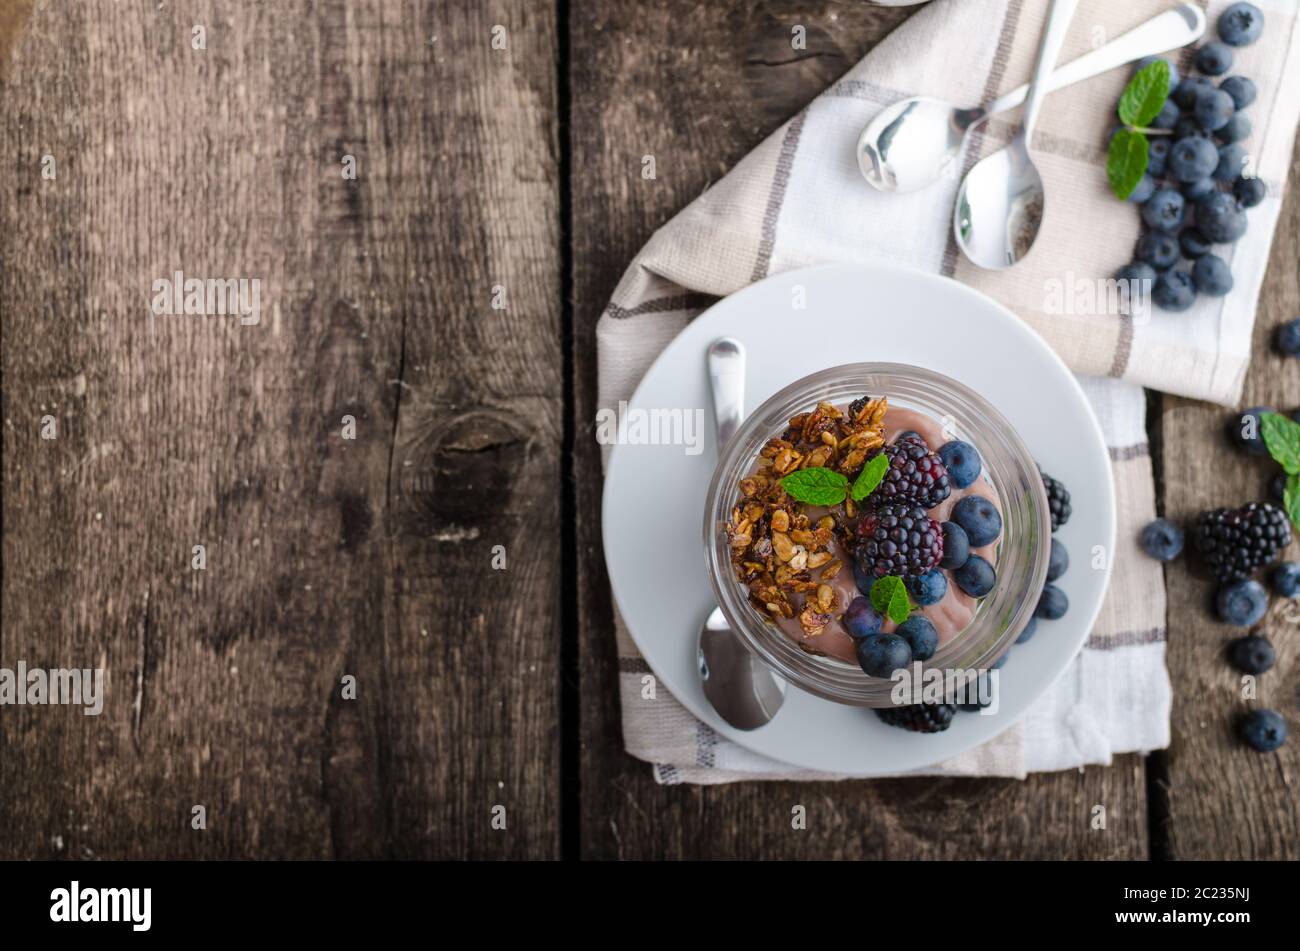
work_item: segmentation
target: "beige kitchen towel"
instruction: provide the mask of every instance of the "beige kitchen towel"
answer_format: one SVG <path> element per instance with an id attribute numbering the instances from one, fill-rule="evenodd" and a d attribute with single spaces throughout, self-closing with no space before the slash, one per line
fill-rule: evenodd
<path id="1" fill-rule="evenodd" d="M 1135 207 L 1110 197 L 1103 168 L 1116 101 L 1131 71 L 1123 68 L 1049 95 L 1032 144 L 1051 199 L 1035 250 L 1008 272 L 982 272 L 964 259 L 949 236 L 958 174 L 920 193 L 887 196 L 865 185 L 856 166 L 855 145 L 860 130 L 882 106 L 917 93 L 967 105 L 986 101 L 1028 79 L 1048 4 L 1037 0 L 935 0 L 913 15 L 840 80 L 778 130 L 652 237 L 622 278 L 598 326 L 599 404 L 609 408 L 630 397 L 643 372 L 673 336 L 711 301 L 775 272 L 830 262 L 894 263 L 950 276 L 995 297 L 1039 331 L 1078 375 L 1102 423 L 1114 468 L 1119 510 L 1119 542 L 1112 584 L 1094 632 L 1070 669 L 1017 725 L 979 750 L 926 772 L 1008 776 L 1108 762 L 1114 753 L 1162 748 L 1168 741 L 1169 684 L 1164 665 L 1164 593 L 1161 569 L 1137 550 L 1136 533 L 1155 515 L 1142 386 L 1228 404 L 1238 400 L 1247 365 L 1255 312 L 1300 113 L 1300 21 L 1295 0 L 1257 0 L 1267 19 L 1261 40 L 1237 51 L 1233 71 L 1253 78 L 1258 88 L 1248 145 L 1252 171 L 1268 185 L 1265 202 L 1249 211 L 1249 230 L 1240 243 L 1220 250 L 1232 267 L 1237 286 L 1226 298 L 1202 298 L 1186 313 L 1098 314 L 1085 293 L 1129 260 L 1140 226 Z M 655 702 L 640 699 L 645 664 L 618 620 L 624 738 L 629 752 L 654 764 L 660 782 L 708 782 L 809 776 L 727 742 L 660 691 Z M 1062 63 L 1172 6 L 1159 0 L 1083 0 L 1074 18 Z M 973 137 L 960 172 L 1014 135 L 1018 112 L 993 119 Z M 1185 75 L 1190 69 L 1191 50 L 1169 54 Z M 1209 3 L 1210 37 L 1225 2 Z"/>

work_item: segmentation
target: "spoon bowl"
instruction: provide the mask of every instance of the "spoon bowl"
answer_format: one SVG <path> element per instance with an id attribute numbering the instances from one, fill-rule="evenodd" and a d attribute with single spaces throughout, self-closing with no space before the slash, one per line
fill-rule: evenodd
<path id="1" fill-rule="evenodd" d="M 954 233 L 959 246 L 972 262 L 985 269 L 998 270 L 1012 266 L 1026 255 L 1036 239 L 1043 218 L 1045 194 L 1042 178 L 1029 155 L 1023 134 L 1007 146 L 982 160 L 965 177 L 959 190 L 954 215 Z"/>
<path id="2" fill-rule="evenodd" d="M 1029 154 L 1029 141 L 1047 91 L 1047 85 L 1079 0 L 1052 0 L 1028 91 L 1021 130 L 1008 145 L 981 160 L 965 176 L 959 188 L 953 219 L 955 239 L 968 258 L 978 266 L 995 270 L 1011 267 L 1029 253 L 1039 232 L 1045 209 L 1045 193 L 1041 177 Z"/>
<path id="3" fill-rule="evenodd" d="M 763 726 L 775 716 L 784 702 L 786 684 L 746 647 L 732 630 L 720 608 L 715 607 L 709 615 L 700 633 L 698 648 L 699 671 L 704 692 L 713 707 L 726 722 L 737 729 L 750 730 Z"/>
<path id="4" fill-rule="evenodd" d="M 970 123 L 965 116 L 982 110 L 959 110 L 949 103 L 928 97 L 913 97 L 887 106 L 866 126 L 859 138 L 857 153 L 860 170 L 869 183 L 881 191 L 903 193 L 917 191 L 943 178 L 952 176 Z"/>

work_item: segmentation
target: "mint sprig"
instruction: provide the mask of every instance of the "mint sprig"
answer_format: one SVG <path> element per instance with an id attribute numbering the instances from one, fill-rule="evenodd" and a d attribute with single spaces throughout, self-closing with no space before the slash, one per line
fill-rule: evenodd
<path id="1" fill-rule="evenodd" d="M 1157 59 L 1134 75 L 1121 95 L 1117 111 L 1121 120 L 1129 126 L 1146 126 L 1159 115 L 1169 94 L 1170 68 L 1165 60 Z"/>
<path id="2" fill-rule="evenodd" d="M 1290 475 L 1300 474 L 1300 424 L 1283 415 L 1275 413 L 1264 413 L 1260 419 L 1261 434 L 1272 458 Z"/>
<path id="3" fill-rule="evenodd" d="M 833 506 L 845 500 L 848 490 L 848 480 L 844 475 L 824 467 L 810 467 L 792 472 L 781 479 L 780 484 L 787 494 L 798 501 L 817 506 Z"/>
<path id="4" fill-rule="evenodd" d="M 1288 477 L 1284 492 L 1283 502 L 1285 510 L 1293 525 L 1300 529 L 1300 476 L 1291 473 Z"/>
<path id="5" fill-rule="evenodd" d="M 855 501 L 862 501 L 878 487 L 889 467 L 889 458 L 885 453 L 881 452 L 871 459 L 863 468 L 854 482 L 851 489 L 851 498 Z"/>
<path id="6" fill-rule="evenodd" d="M 1144 175 L 1149 164 L 1149 146 L 1145 136 L 1140 133 L 1121 128 L 1112 139 L 1109 146 L 1106 172 L 1112 192 L 1119 198 L 1123 200 L 1128 198 L 1136 188 Z"/>
<path id="7" fill-rule="evenodd" d="M 896 576 L 885 576 L 874 582 L 870 591 L 870 600 L 876 611 L 891 618 L 897 625 L 906 621 L 910 613 L 911 605 L 903 579 Z"/>
<path id="8" fill-rule="evenodd" d="M 1121 96 L 1117 110 L 1120 120 L 1125 124 L 1112 138 L 1108 149 L 1106 172 L 1112 192 L 1121 200 L 1127 199 L 1139 184 L 1149 165 L 1149 148 L 1146 136 L 1153 134 L 1169 134 L 1168 130 L 1158 130 L 1147 127 L 1162 111 L 1169 94 L 1170 75 L 1168 62 L 1158 58 L 1133 76 Z"/>
<path id="9" fill-rule="evenodd" d="M 1260 416 L 1260 433 L 1271 456 L 1288 475 L 1283 498 L 1283 506 L 1293 525 L 1300 530 L 1300 424 L 1285 416 L 1275 413 L 1265 413 Z"/>

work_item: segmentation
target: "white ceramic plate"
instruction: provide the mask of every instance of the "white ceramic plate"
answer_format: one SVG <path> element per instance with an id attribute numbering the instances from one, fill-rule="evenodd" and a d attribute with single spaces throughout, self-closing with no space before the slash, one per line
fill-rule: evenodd
<path id="1" fill-rule="evenodd" d="M 616 445 L 609 463 L 603 499 L 603 540 L 614 597 L 636 643 L 662 685 L 716 732 L 750 749 L 795 766 L 869 777 L 925 767 L 968 750 L 1005 730 L 1062 673 L 1083 644 L 1099 612 L 1110 569 L 1090 570 L 1091 545 L 1114 549 L 1115 505 L 1109 456 L 1098 424 L 1075 377 L 1039 337 L 998 303 L 952 280 L 913 271 L 855 266 L 824 266 L 776 275 L 724 299 L 694 320 L 653 363 L 628 405 L 629 410 L 704 409 L 704 451 L 692 456 L 680 445 Z M 715 714 L 701 690 L 696 667 L 697 632 L 714 603 L 706 573 L 702 535 L 705 494 L 718 456 L 705 361 L 706 346 L 721 335 L 738 338 L 747 348 L 746 410 L 751 410 L 794 380 L 830 366 L 867 361 L 910 363 L 941 372 L 977 390 L 1010 420 L 1044 469 L 1064 481 L 1072 493 L 1073 517 L 1058 537 L 1071 549 L 1072 567 L 1058 583 L 1068 594 L 1071 609 L 1062 620 L 1041 623 L 1032 641 L 1014 647 L 1001 672 L 999 713 L 991 716 L 960 712 L 947 732 L 922 736 L 882 724 L 872 711 L 828 702 L 792 687 L 776 719 L 751 732 L 733 730 Z"/>

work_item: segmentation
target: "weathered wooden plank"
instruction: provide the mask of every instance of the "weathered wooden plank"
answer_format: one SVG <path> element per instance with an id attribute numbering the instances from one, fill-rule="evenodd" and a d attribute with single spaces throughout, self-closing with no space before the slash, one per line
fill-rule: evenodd
<path id="1" fill-rule="evenodd" d="M 1241 676 L 1224 661 L 1227 643 L 1242 632 L 1219 622 L 1213 608 L 1214 584 L 1185 559 L 1166 568 L 1169 597 L 1169 665 L 1175 691 L 1167 784 L 1168 816 L 1165 826 L 1171 857 L 1181 859 L 1300 859 L 1300 801 L 1295 786 L 1300 773 L 1300 748 L 1296 736 L 1300 706 L 1300 615 L 1291 603 L 1276 598 L 1259 629 L 1275 644 L 1277 665 L 1258 679 L 1258 700 L 1243 701 Z M 1268 482 L 1277 469 L 1269 460 L 1246 457 L 1229 445 L 1225 428 L 1239 413 L 1208 404 L 1167 397 L 1161 414 L 1165 515 L 1190 523 L 1201 510 L 1270 498 Z M 1266 404 L 1288 413 L 1300 406 L 1300 363 L 1274 353 L 1269 342 L 1277 325 L 1300 316 L 1300 205 L 1294 187 L 1286 195 L 1265 280 L 1254 338 L 1252 363 L 1240 408 Z M 1293 736 L 1281 750 L 1263 756 L 1239 744 L 1232 729 L 1236 716 L 1254 706 L 1272 707 L 1288 718 Z M 1292 180 L 1300 166 L 1300 147 L 1292 161 Z M 1293 544 L 1286 557 L 1300 558 L 1300 545 Z"/>
<path id="2" fill-rule="evenodd" d="M 846 69 L 910 11 L 828 1 L 805 5 L 737 5 L 726 10 L 677 1 L 651 9 L 642 4 L 605 0 L 571 28 L 573 92 L 576 426 L 582 435 L 595 414 L 594 323 L 627 262 L 653 230 Z M 710 788 L 656 787 L 647 766 L 622 753 L 610 604 L 599 545 L 597 447 L 580 438 L 577 448 L 581 619 L 583 855 L 590 857 L 888 857 L 904 858 L 1063 857 L 1143 857 L 1147 849 L 1144 775 L 1137 757 L 1121 757 L 1113 768 L 1032 777 L 1028 782 L 927 780 L 875 782 L 742 784 Z M 1107 805 L 1109 831 L 1091 831 L 1087 818 L 1094 803 Z M 805 804 L 811 817 L 806 831 L 791 830 L 791 807 Z M 656 180 L 641 179 L 639 161 L 644 154 L 656 155 Z M 795 25 L 806 27 L 807 50 L 793 52 L 789 42 Z"/>
<path id="3" fill-rule="evenodd" d="M 520 0 L 482 9 L 452 2 L 245 3 L 215 11 L 99 2 L 40 6 L 17 44 L 0 100 L 0 140 L 8 165 L 0 192 L 4 429 L 3 664 L 104 665 L 110 686 L 103 716 L 83 718 L 75 709 L 5 708 L 0 721 L 0 855 L 135 857 L 549 856 L 558 853 L 558 519 L 561 404 L 554 10 Z M 255 327 L 216 317 L 150 317 L 151 282 L 180 268 L 189 276 L 259 278 L 263 319 Z M 190 830 L 191 805 L 207 806 L 207 831 Z M 207 570 L 190 570 L 191 547 L 206 545 Z M 42 416 L 58 419 L 58 439 L 40 439 Z M 491 827 L 493 805 L 506 806 L 506 830 Z M 506 547 L 507 569 L 491 569 L 494 545 Z M 357 677 L 356 700 L 341 697 L 343 676 Z M 57 178 L 41 178 L 43 155 L 55 157 Z M 193 49 L 195 23 L 206 28 L 206 49 Z M 496 24 L 505 27 L 506 49 L 492 48 Z"/>

